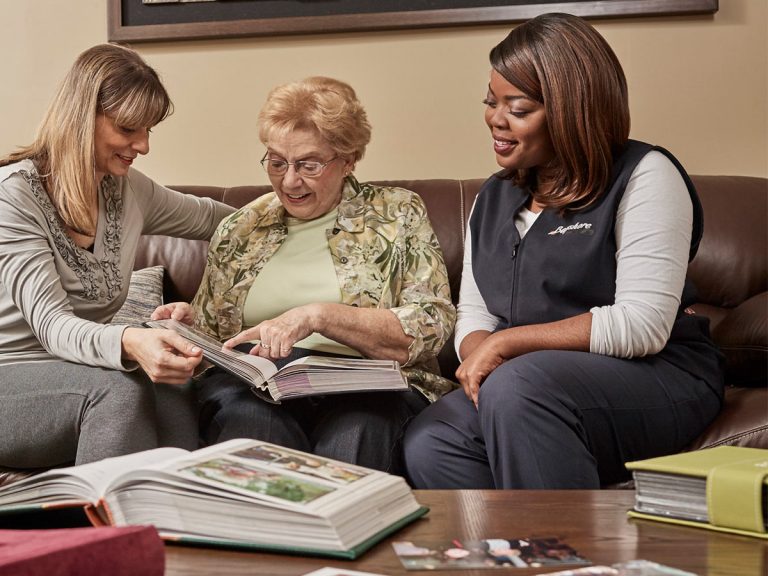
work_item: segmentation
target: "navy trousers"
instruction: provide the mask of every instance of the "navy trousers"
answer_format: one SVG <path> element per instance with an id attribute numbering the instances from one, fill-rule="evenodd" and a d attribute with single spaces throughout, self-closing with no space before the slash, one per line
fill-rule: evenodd
<path id="1" fill-rule="evenodd" d="M 400 475 L 404 473 L 402 446 L 405 428 L 415 415 L 429 404 L 420 393 L 411 390 L 404 392 L 371 392 L 327 395 L 286 400 L 278 405 L 270 404 L 256 397 L 244 383 L 224 371 L 217 370 L 196 384 L 200 411 L 200 431 L 202 441 L 208 445 L 235 438 L 249 438 L 258 439 L 326 457 Z M 308 351 L 294 350 L 294 355 L 278 364 L 282 365 L 297 357 L 306 355 Z"/>
<path id="2" fill-rule="evenodd" d="M 497 368 L 481 385 L 477 409 L 461 390 L 454 391 L 423 411 L 411 424 L 404 439 L 407 474 L 414 487 L 434 489 L 491 488 L 518 489 L 591 489 L 630 478 L 622 463 L 680 451 L 699 434 L 717 414 L 721 406 L 723 385 L 719 373 L 713 382 L 705 382 L 658 358 L 621 359 L 576 351 L 536 351 L 508 361 Z"/>

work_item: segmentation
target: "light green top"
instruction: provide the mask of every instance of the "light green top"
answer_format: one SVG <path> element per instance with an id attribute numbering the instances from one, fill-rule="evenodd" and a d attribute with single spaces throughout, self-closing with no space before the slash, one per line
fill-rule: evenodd
<path id="1" fill-rule="evenodd" d="M 339 213 L 334 209 L 325 215 L 309 221 L 286 217 L 287 234 L 283 243 L 275 254 L 264 266 L 253 282 L 246 298 L 243 311 L 243 322 L 245 327 L 252 327 L 265 320 L 272 319 L 289 310 L 310 303 L 342 303 L 340 287 L 327 241 L 328 231 L 332 229 Z M 296 343 L 295 347 L 354 356 L 361 356 L 358 352 L 319 333 L 315 333 Z"/>

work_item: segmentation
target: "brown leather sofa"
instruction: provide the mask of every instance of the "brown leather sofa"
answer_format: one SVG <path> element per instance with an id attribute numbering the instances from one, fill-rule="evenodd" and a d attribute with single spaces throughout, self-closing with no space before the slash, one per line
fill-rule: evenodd
<path id="1" fill-rule="evenodd" d="M 704 208 L 705 231 L 698 253 L 688 271 L 698 290 L 698 303 L 693 307 L 696 312 L 710 317 L 713 338 L 723 351 L 726 359 L 726 400 L 721 414 L 689 448 L 696 449 L 724 444 L 768 448 L 768 199 L 768 179 L 736 176 L 693 176 Z M 483 179 L 463 180 L 436 179 L 381 182 L 413 190 L 423 198 L 445 256 L 454 301 L 458 298 L 465 226 L 472 203 L 482 184 Z M 207 243 L 155 236 L 143 238 L 135 268 L 161 264 L 166 267 L 165 301 L 188 300 L 194 295 L 204 268 Z M 239 208 L 270 189 L 266 186 L 219 187 L 209 186 L 173 186 L 177 190 L 218 199 Z M 458 363 L 451 342 L 441 352 L 440 363 L 444 375 L 452 378 Z"/>
<path id="2" fill-rule="evenodd" d="M 768 449 L 768 179 L 736 176 L 692 176 L 704 207 L 705 231 L 697 256 L 688 269 L 698 291 L 698 303 L 692 308 L 710 319 L 712 336 L 725 355 L 727 388 L 722 413 L 688 448 L 692 450 L 726 444 Z M 465 226 L 473 200 L 483 183 L 482 179 L 463 180 L 435 179 L 380 182 L 413 190 L 423 198 L 445 256 L 454 302 L 459 292 Z M 159 264 L 166 267 L 164 297 L 166 302 L 192 299 L 199 284 L 205 264 L 207 242 L 182 240 L 160 236 L 147 236 L 142 239 L 137 256 L 136 269 Z M 218 187 L 214 186 L 172 186 L 180 191 L 213 198 L 240 207 L 270 190 L 267 186 Z M 452 378 L 458 363 L 451 341 L 440 354 L 440 367 L 445 376 Z M 0 468 L 0 486 L 30 472 Z"/>
<path id="3" fill-rule="evenodd" d="M 768 179 L 736 176 L 693 176 L 704 208 L 705 230 L 698 254 L 690 266 L 690 276 L 697 286 L 699 298 L 694 311 L 710 318 L 713 337 L 725 355 L 727 388 L 722 413 L 688 449 L 696 449 L 724 444 L 768 448 Z M 392 181 L 384 183 L 405 187 L 422 195 L 445 256 L 454 300 L 458 298 L 465 226 L 472 203 L 482 184 L 483 179 L 463 180 L 436 179 Z M 136 269 L 159 264 L 166 268 L 164 295 L 165 301 L 190 300 L 196 292 L 205 264 L 207 242 L 182 240 L 159 236 L 147 236 L 142 239 L 137 256 Z M 212 186 L 173 186 L 184 192 L 210 197 L 240 207 L 270 190 L 267 186 L 218 187 Z M 441 353 L 440 364 L 443 374 L 452 378 L 458 364 L 452 343 L 448 343 Z M 0 486 L 28 472 L 0 469 Z"/>

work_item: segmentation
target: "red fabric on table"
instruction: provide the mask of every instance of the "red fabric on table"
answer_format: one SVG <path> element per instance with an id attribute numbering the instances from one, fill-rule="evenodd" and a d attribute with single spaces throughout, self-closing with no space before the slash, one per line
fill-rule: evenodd
<path id="1" fill-rule="evenodd" d="M 94 576 L 98 575 L 121 576 L 135 575 L 150 576 L 160 576 L 164 575 L 165 561 L 164 545 L 153 526 L 131 526 L 127 527 L 111 527 L 34 530 L 0 530 L 0 573 L 4 576 Z"/>

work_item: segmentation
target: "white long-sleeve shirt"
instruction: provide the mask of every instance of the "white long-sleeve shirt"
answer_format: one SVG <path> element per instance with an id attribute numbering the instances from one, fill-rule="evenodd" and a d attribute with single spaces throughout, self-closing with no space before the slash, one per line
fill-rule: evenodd
<path id="1" fill-rule="evenodd" d="M 614 304 L 590 309 L 593 316 L 589 350 L 594 353 L 625 358 L 637 357 L 656 353 L 666 345 L 679 307 L 688 264 L 693 218 L 692 202 L 683 178 L 672 162 L 660 152 L 651 151 L 638 164 L 631 176 L 617 211 L 615 231 L 617 250 L 616 298 Z M 462 341 L 469 333 L 480 330 L 493 332 L 501 319 L 489 312 L 475 281 L 472 268 L 471 229 L 467 227 L 462 277 L 455 334 L 455 347 L 458 352 Z M 539 215 L 523 208 L 514 221 L 522 238 Z"/>

